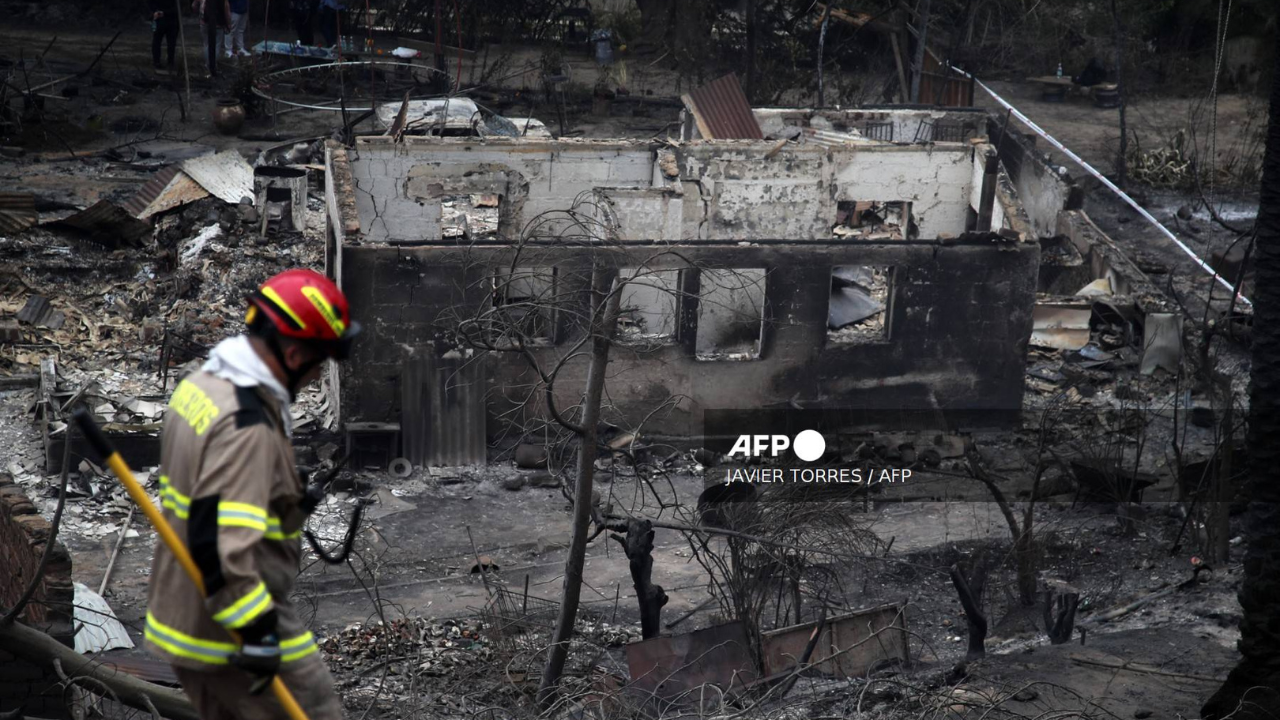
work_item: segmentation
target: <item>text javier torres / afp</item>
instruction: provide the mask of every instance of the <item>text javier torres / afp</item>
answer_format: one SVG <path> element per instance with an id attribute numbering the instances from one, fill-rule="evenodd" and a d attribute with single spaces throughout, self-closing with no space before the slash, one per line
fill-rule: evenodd
<path id="1" fill-rule="evenodd" d="M 902 483 L 907 482 L 912 477 L 912 470 L 908 468 L 867 468 L 838 466 L 834 467 L 756 467 L 729 467 L 725 469 L 724 483 L 771 484 L 775 483 L 820 484 L 857 484 Z"/>

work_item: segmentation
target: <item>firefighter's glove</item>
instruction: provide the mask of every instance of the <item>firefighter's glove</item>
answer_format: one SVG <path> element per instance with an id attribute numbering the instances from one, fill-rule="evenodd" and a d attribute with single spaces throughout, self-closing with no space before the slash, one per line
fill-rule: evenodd
<path id="1" fill-rule="evenodd" d="M 326 497 L 326 487 L 317 482 L 312 482 L 307 484 L 303 496 L 299 502 L 299 507 L 305 515 L 310 515 Z"/>
<path id="2" fill-rule="evenodd" d="M 256 622 L 241 630 L 242 646 L 231 658 L 230 662 L 236 667 L 250 675 L 251 681 L 249 692 L 254 695 L 259 694 L 270 685 L 281 664 L 281 653 L 276 627 L 277 617 L 273 610 Z"/>

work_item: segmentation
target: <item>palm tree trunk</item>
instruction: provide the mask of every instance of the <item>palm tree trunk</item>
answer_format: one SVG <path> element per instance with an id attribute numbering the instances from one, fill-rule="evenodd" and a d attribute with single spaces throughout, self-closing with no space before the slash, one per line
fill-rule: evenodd
<path id="1" fill-rule="evenodd" d="M 1254 302 L 1251 387 L 1247 442 L 1250 477 L 1244 491 L 1249 500 L 1246 534 L 1248 542 L 1244 564 L 1244 581 L 1238 596 L 1243 610 L 1239 648 L 1243 656 L 1226 681 L 1201 710 L 1204 720 L 1220 719 L 1234 712 L 1235 720 L 1274 717 L 1273 710 L 1280 705 L 1280 444 L 1276 440 L 1280 435 L 1280 58 L 1278 54 L 1270 101 L 1270 119 L 1263 162 L 1260 205 L 1256 226 L 1256 283 L 1252 298 Z"/>

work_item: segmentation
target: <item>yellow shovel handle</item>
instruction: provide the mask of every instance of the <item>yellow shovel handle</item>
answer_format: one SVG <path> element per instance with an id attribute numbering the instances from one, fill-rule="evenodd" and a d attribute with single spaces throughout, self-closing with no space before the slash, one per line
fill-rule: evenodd
<path id="1" fill-rule="evenodd" d="M 206 594 L 202 575 L 185 545 L 150 499 L 131 471 L 127 464 L 84 408 L 79 408 L 74 412 L 73 419 L 93 448 L 122 483 L 132 499 L 152 524 L 165 545 L 174 555 L 202 596 Z M 271 688 L 277 700 L 292 720 L 308 720 L 306 714 L 279 677 L 275 676 L 272 681 Z M 239 634 L 232 630 L 227 630 L 237 645 L 242 643 Z"/>

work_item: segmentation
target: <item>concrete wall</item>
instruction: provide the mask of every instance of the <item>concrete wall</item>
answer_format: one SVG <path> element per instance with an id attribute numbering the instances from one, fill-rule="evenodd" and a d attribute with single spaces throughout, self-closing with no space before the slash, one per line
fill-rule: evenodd
<path id="1" fill-rule="evenodd" d="M 685 187 L 686 207 L 693 206 L 693 212 L 686 216 L 685 237 L 711 240 L 790 239 L 819 239 L 829 237 L 839 201 L 910 201 L 920 238 L 936 238 L 943 234 L 957 235 L 964 231 L 971 179 L 972 148 L 966 144 L 942 144 L 931 146 L 855 146 L 836 148 L 813 146 L 789 147 L 765 160 L 768 144 L 733 141 L 706 141 L 689 144 L 676 150 Z M 700 208 L 692 199 L 701 198 Z"/>
<path id="2" fill-rule="evenodd" d="M 363 138 L 349 154 L 360 236 L 366 242 L 421 242 L 439 239 L 440 198 L 474 192 L 500 195 L 499 237 L 516 238 L 532 219 L 548 211 L 569 209 L 578 197 L 608 197 L 623 239 L 709 240 L 827 239 L 836 216 L 836 203 L 843 200 L 909 201 L 922 239 L 963 233 L 969 200 L 973 149 L 968 143 L 940 143 L 923 146 L 842 146 L 797 145 L 774 151 L 772 143 L 744 141 L 698 141 L 675 147 L 628 141 L 430 139 L 394 145 L 381 138 Z M 665 175 L 661 154 L 671 154 L 679 177 Z"/>
<path id="3" fill-rule="evenodd" d="M 1032 227 L 1017 191 L 1002 164 L 997 171 L 995 192 L 991 209 L 992 215 L 991 230 L 998 231 L 1003 229 L 1018 232 L 1025 239 L 1034 238 L 1039 235 Z M 972 159 L 969 204 L 970 217 L 975 218 L 980 214 L 981 198 L 985 172 L 985 159 L 988 153 L 995 153 L 995 148 L 987 142 L 974 143 L 974 151 Z"/>
<path id="4" fill-rule="evenodd" d="M 1083 201 L 1083 192 L 1064 169 L 1049 163 L 1036 149 L 1036 136 L 1025 135 L 1011 127 L 1002 141 L 1003 118 L 998 122 L 993 116 L 989 121 L 988 129 L 992 144 L 999 149 L 1002 165 L 1016 190 L 1031 227 L 1038 236 L 1047 237 L 1057 234 L 1058 213 L 1063 210 L 1080 209 Z"/>
<path id="5" fill-rule="evenodd" d="M 380 138 L 363 138 L 349 154 L 361 235 L 370 242 L 414 242 L 439 238 L 440 199 L 444 196 L 477 193 L 498 194 L 501 199 L 499 234 L 517 237 L 527 221 L 547 211 L 568 209 L 579 196 L 590 195 L 597 188 L 654 188 L 655 150 L 646 143 L 623 141 L 477 141 L 473 139 L 408 140 L 406 144 L 392 144 Z"/>
<path id="6" fill-rule="evenodd" d="M 326 141 L 325 160 L 325 203 L 326 225 L 325 274 L 341 286 L 343 273 L 341 247 L 360 240 L 361 227 L 357 204 L 357 194 L 346 147 L 334 141 Z M 335 423 L 341 423 L 343 418 L 340 400 L 341 394 L 341 376 L 336 363 L 326 363 L 323 387 L 331 399 Z"/>
<path id="7" fill-rule="evenodd" d="M 11 608 L 25 590 L 39 565 L 51 527 L 8 474 L 0 473 L 0 608 Z M 66 718 L 69 714 L 60 692 L 59 680 L 52 666 L 42 666 L 16 657 L 0 647 L 0 712 L 22 707 L 30 716 Z M 48 633 L 68 646 L 73 646 L 72 606 L 74 595 L 71 558 L 65 547 L 58 543 L 32 598 L 20 618 L 25 622 Z"/>
<path id="8" fill-rule="evenodd" d="M 601 200 L 607 202 L 614 216 L 626 220 L 619 225 L 620 240 L 642 240 L 658 238 L 678 238 L 682 236 L 685 213 L 682 186 L 677 183 L 670 186 L 638 188 L 626 187 L 601 187 L 597 192 Z"/>
<path id="9" fill-rule="evenodd" d="M 1035 294 L 1039 249 L 1036 243 L 996 243 L 987 239 L 940 244 L 931 242 L 853 243 L 697 243 L 656 248 L 646 244 L 595 250 L 552 246 L 525 248 L 517 266 L 557 268 L 557 294 L 567 306 L 555 344 L 533 350 L 547 367 L 569 349 L 580 331 L 572 322 L 593 261 L 627 267 L 681 269 L 686 295 L 681 299 L 679 332 L 671 342 L 642 347 L 620 346 L 614 348 L 606 391 L 616 409 L 610 421 L 633 424 L 670 397 L 685 397 L 671 410 L 649 420 L 647 432 L 698 434 L 704 410 L 803 407 L 884 410 L 886 418 L 916 411 L 934 411 L 933 424 L 1007 426 L 1015 422 L 1021 407 L 1025 355 Z M 484 302 L 476 292 L 492 268 L 513 263 L 512 250 L 501 245 L 400 247 L 350 246 L 342 248 L 343 282 L 355 315 L 366 320 L 366 333 L 344 378 L 342 401 L 349 420 L 399 421 L 401 365 L 409 354 L 450 349 L 459 318 L 474 316 Z M 759 359 L 709 361 L 696 358 L 699 268 L 763 268 L 766 272 L 765 321 Z M 828 344 L 826 324 L 833 265 L 865 265 L 894 267 L 887 313 L 888 337 L 863 344 Z M 523 359 L 510 352 L 488 356 L 490 434 L 498 431 L 497 415 L 524 401 L 534 377 Z M 573 360 L 562 370 L 557 390 L 561 406 L 573 405 L 583 386 L 585 363 Z M 526 410 L 535 413 L 542 404 L 536 399 Z"/>

